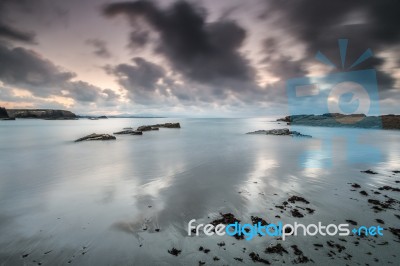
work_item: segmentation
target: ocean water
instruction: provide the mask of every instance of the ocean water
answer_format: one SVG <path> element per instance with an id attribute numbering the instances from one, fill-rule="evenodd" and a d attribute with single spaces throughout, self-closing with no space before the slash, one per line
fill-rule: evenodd
<path id="1" fill-rule="evenodd" d="M 218 218 L 220 213 L 231 212 L 244 223 L 254 214 L 269 222 L 342 223 L 347 219 L 357 221 L 359 225 L 376 225 L 376 218 L 384 220 L 384 228 L 399 228 L 399 205 L 375 214 L 366 199 L 385 200 L 385 195 L 400 201 L 400 192 L 384 191 L 378 195 L 371 192 L 384 185 L 399 187 L 400 174 L 391 172 L 400 169 L 400 131 L 353 129 L 338 129 L 298 126 L 291 128 L 314 137 L 310 139 L 281 136 L 245 135 L 249 131 L 287 127 L 274 121 L 275 117 L 248 119 L 192 119 L 186 118 L 81 120 L 73 121 L 20 120 L 12 121 L 0 121 L 0 265 L 198 265 L 199 261 L 217 265 L 252 264 L 249 253 L 253 251 L 277 265 L 290 265 L 296 257 L 292 252 L 282 255 L 264 253 L 266 246 L 280 242 L 289 250 L 294 243 L 318 265 L 394 264 L 400 266 L 399 239 L 385 229 L 382 237 L 357 239 L 348 235 L 344 241 L 337 236 L 329 238 L 305 236 L 291 237 L 284 241 L 271 237 L 257 237 L 250 241 L 238 240 L 229 236 L 187 236 L 187 223 L 192 219 L 206 223 Z M 166 122 L 180 122 L 182 128 L 145 132 L 143 136 L 119 135 L 115 141 L 73 143 L 75 139 L 91 133 L 113 133 L 123 128 Z M 275 208 L 292 195 L 304 196 L 316 213 L 309 214 L 300 209 L 305 218 L 294 218 L 286 211 Z M 327 255 L 330 250 L 326 243 L 329 239 L 346 247 L 332 258 Z M 370 154 L 361 145 L 353 145 L 359 141 L 372 147 L 375 153 Z M 167 252 L 174 247 L 182 251 L 177 257 Z M 372 169 L 379 173 L 373 176 L 359 171 Z M 353 192 L 349 183 L 359 183 L 361 188 Z M 208 254 L 198 251 L 200 245 L 211 250 Z M 325 247 L 315 250 L 314 243 L 321 243 Z M 361 189 L 369 193 L 368 198 L 358 193 Z M 227 246 L 217 246 L 222 240 Z M 329 139 L 337 135 L 333 143 Z M 243 258 L 242 263 L 234 258 Z"/>

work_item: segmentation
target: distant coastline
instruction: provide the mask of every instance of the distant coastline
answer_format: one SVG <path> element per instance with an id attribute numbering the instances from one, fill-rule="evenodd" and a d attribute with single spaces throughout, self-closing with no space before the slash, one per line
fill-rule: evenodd
<path id="1" fill-rule="evenodd" d="M 328 127 L 345 127 L 358 128 L 381 129 L 400 129 L 400 115 L 388 114 L 390 115 L 372 116 L 367 116 L 363 114 L 355 114 L 347 115 L 336 113 L 328 113 L 321 115 L 297 115 L 287 116 L 276 120 L 280 122 L 285 122 L 289 125 L 313 126 Z"/>
<path id="2" fill-rule="evenodd" d="M 131 115 L 127 114 L 117 115 L 109 115 L 111 116 L 101 115 L 96 116 L 94 115 L 78 115 L 72 112 L 67 110 L 49 109 L 7 109 L 3 107 L 0 107 L 0 120 L 30 119 L 58 120 L 69 120 L 86 119 L 95 120 L 113 118 L 166 118 L 161 116 L 145 115 Z"/>

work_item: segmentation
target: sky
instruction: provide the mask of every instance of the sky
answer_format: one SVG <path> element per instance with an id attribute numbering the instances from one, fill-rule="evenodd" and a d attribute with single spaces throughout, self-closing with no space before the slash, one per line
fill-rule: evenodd
<path id="1" fill-rule="evenodd" d="M 79 114 L 149 114 L 167 116 L 219 117 L 257 117 L 288 114 L 290 109 L 286 88 L 287 82 L 294 78 L 304 77 L 312 83 L 314 77 L 321 77 L 345 71 L 376 69 L 381 114 L 399 113 L 400 88 L 400 30 L 399 1 L 385 0 L 320 1 L 316 0 L 216 0 L 184 1 L 161 0 L 157 1 L 47 0 L 0 0 L 0 105 L 9 108 L 38 108 L 67 109 Z M 348 39 L 346 62 L 342 68 L 338 39 Z M 350 70 L 349 66 L 369 48 L 374 53 L 371 57 Z M 318 61 L 315 56 L 319 50 L 337 67 L 329 66 Z"/>

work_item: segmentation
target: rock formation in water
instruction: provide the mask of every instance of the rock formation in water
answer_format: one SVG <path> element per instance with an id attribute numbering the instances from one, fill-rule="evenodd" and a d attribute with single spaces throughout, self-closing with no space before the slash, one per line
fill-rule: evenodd
<path id="1" fill-rule="evenodd" d="M 41 109 L 8 109 L 7 111 L 9 116 L 13 118 L 34 118 L 38 119 L 59 120 L 64 120 L 77 119 L 78 117 L 73 113 L 69 111 L 63 110 Z"/>
<path id="2" fill-rule="evenodd" d="M 302 134 L 296 131 L 290 131 L 289 129 L 285 128 L 281 129 L 264 130 L 260 130 L 252 132 L 247 133 L 247 134 L 251 134 L 270 135 L 275 135 L 284 136 L 301 137 L 306 137 L 311 138 L 311 136 Z"/>
<path id="3" fill-rule="evenodd" d="M 367 116 L 363 114 L 357 114 L 345 115 L 337 113 L 328 113 L 321 115 L 297 115 L 287 116 L 283 118 L 278 119 L 277 121 L 282 121 L 292 125 L 318 126 L 329 127 L 347 127 L 364 128 L 387 129 L 400 129 L 400 115 L 396 115 L 390 114 L 391 115 L 371 116 Z"/>
<path id="4" fill-rule="evenodd" d="M 136 131 L 131 129 L 127 129 L 125 130 L 113 133 L 115 135 L 128 135 L 126 134 L 133 135 L 143 135 L 143 132 L 141 131 Z"/>
<path id="5" fill-rule="evenodd" d="M 144 131 L 159 130 L 159 128 L 181 128 L 180 125 L 180 123 L 165 123 L 163 124 L 147 125 L 141 126 L 137 128 L 137 131 Z"/>
<path id="6" fill-rule="evenodd" d="M 98 134 L 95 133 L 88 135 L 84 137 L 80 138 L 74 141 L 77 142 L 86 141 L 103 140 L 116 140 L 116 137 L 108 134 Z"/>

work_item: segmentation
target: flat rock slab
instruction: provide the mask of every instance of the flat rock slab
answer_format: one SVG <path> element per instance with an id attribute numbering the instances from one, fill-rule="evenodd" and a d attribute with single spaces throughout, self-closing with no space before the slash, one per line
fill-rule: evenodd
<path id="1" fill-rule="evenodd" d="M 290 131 L 289 129 L 285 128 L 281 129 L 263 130 L 259 130 L 252 132 L 247 133 L 247 134 L 251 134 L 270 135 L 274 135 L 285 136 L 300 137 L 304 137 L 311 138 L 311 136 L 302 134 L 296 131 Z"/>
<path id="2" fill-rule="evenodd" d="M 113 133 L 115 135 L 121 135 L 125 134 L 136 135 L 140 135 L 144 134 L 140 131 L 137 131 L 130 129 L 126 130 L 125 130 Z"/>
<path id="3" fill-rule="evenodd" d="M 159 128 L 181 128 L 180 123 L 167 123 L 163 124 L 147 125 L 139 126 L 137 129 L 137 131 L 144 131 L 159 130 Z"/>
<path id="4" fill-rule="evenodd" d="M 108 134 L 98 134 L 94 133 L 87 136 L 80 138 L 74 141 L 77 142 L 86 141 L 103 140 L 116 140 L 116 137 Z"/>

